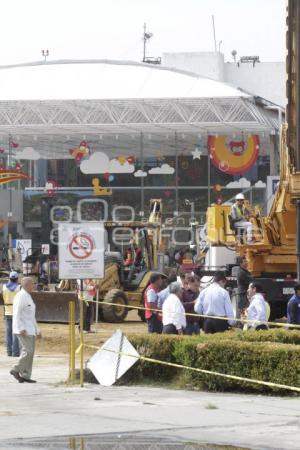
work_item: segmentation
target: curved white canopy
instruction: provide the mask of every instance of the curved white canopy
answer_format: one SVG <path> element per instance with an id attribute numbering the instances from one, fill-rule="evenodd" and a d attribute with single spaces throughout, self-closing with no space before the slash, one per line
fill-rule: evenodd
<path id="1" fill-rule="evenodd" d="M 5 66 L 0 66 L 0 101 L 8 100 L 76 100 L 127 99 L 187 98 L 208 98 L 249 97 L 248 95 L 224 83 L 198 76 L 190 73 L 153 65 L 123 61 L 97 60 L 70 60 L 66 61 L 51 61 Z"/>

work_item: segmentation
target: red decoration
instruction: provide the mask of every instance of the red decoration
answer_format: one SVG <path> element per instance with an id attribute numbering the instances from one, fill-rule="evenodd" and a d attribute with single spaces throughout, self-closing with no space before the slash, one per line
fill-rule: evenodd
<path id="1" fill-rule="evenodd" d="M 12 148 L 18 148 L 19 146 L 20 145 L 13 141 L 10 141 L 10 144 Z"/>
<path id="2" fill-rule="evenodd" d="M 5 149 L 1 147 L 0 148 L 0 152 L 2 155 L 5 151 Z"/>
<path id="3" fill-rule="evenodd" d="M 130 164 L 134 164 L 136 160 L 137 159 L 133 156 L 129 156 L 127 159 L 127 162 Z"/>
<path id="4" fill-rule="evenodd" d="M 164 191 L 164 195 L 166 198 L 170 198 L 172 196 L 172 192 L 170 191 Z"/>
<path id="5" fill-rule="evenodd" d="M 20 171 L 22 166 L 21 165 L 18 161 L 15 165 L 15 169 L 19 171 Z"/>
<path id="6" fill-rule="evenodd" d="M 105 175 L 103 176 L 105 181 L 108 181 L 109 179 L 110 174 L 107 172 L 103 174 Z"/>
<path id="7" fill-rule="evenodd" d="M 48 180 L 46 183 L 45 187 L 45 191 L 47 192 L 48 197 L 54 197 L 56 195 L 59 184 L 54 180 Z"/>

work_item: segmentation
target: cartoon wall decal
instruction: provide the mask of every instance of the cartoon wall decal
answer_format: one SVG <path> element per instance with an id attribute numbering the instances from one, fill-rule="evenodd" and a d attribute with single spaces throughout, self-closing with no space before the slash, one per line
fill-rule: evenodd
<path id="1" fill-rule="evenodd" d="M 136 170 L 134 164 L 129 164 L 127 160 L 123 161 L 122 158 L 122 165 L 119 160 L 120 159 L 114 158 L 110 160 L 106 154 L 102 152 L 95 152 L 88 159 L 81 161 L 80 165 L 80 169 L 82 173 L 87 174 L 102 174 L 109 173 L 107 174 L 126 173 L 132 173 Z"/>
<path id="2" fill-rule="evenodd" d="M 48 180 L 45 185 L 44 189 L 46 192 L 48 197 L 50 198 L 54 197 L 57 193 L 59 186 L 58 182 L 54 180 Z"/>
<path id="3" fill-rule="evenodd" d="M 88 143 L 85 141 L 81 141 L 78 147 L 74 148 L 69 150 L 70 155 L 74 158 L 77 164 L 80 164 L 82 160 L 89 157 L 90 153 L 90 149 Z"/>
<path id="4" fill-rule="evenodd" d="M 127 162 L 128 162 L 126 157 L 123 155 L 121 155 L 116 158 L 122 166 Z"/>
<path id="5" fill-rule="evenodd" d="M 99 179 L 95 177 L 95 178 L 92 179 L 92 184 L 95 196 L 111 196 L 112 194 L 112 190 L 110 189 L 105 188 L 101 187 Z"/>
<path id="6" fill-rule="evenodd" d="M 127 157 L 127 162 L 130 164 L 134 164 L 136 162 L 136 158 L 134 156 L 131 156 Z"/>
<path id="7" fill-rule="evenodd" d="M 31 178 L 27 174 L 23 173 L 19 170 L 13 169 L 5 169 L 0 167 L 0 184 L 7 184 L 5 183 L 13 182 L 19 180 L 23 180 L 21 179 L 27 180 Z"/>
<path id="8" fill-rule="evenodd" d="M 239 175 L 248 171 L 256 161 L 259 153 L 259 137 L 256 135 L 249 135 L 246 140 L 240 139 L 234 140 L 233 138 L 225 136 L 208 136 L 208 149 L 212 164 L 221 171 L 233 175 Z"/>
<path id="9" fill-rule="evenodd" d="M 149 170 L 148 173 L 152 175 L 155 174 L 163 175 L 166 174 L 174 174 L 175 170 L 175 169 L 168 164 L 162 164 L 162 166 L 155 167 Z"/>
<path id="10" fill-rule="evenodd" d="M 24 149 L 19 152 L 18 152 L 17 156 L 19 160 L 31 160 L 36 161 L 34 160 L 39 160 L 41 157 L 40 153 L 33 148 L 31 147 L 25 147 Z"/>
<path id="11" fill-rule="evenodd" d="M 238 181 L 234 181 L 230 182 L 225 186 L 226 188 L 237 189 L 242 189 L 247 188 L 251 186 L 251 182 L 247 179 L 245 177 L 241 177 Z"/>
<path id="12" fill-rule="evenodd" d="M 197 146 L 191 153 L 193 156 L 193 160 L 195 159 L 199 159 L 200 161 L 202 154 L 202 153 Z"/>
<path id="13" fill-rule="evenodd" d="M 147 176 L 147 172 L 143 171 L 140 169 L 134 173 L 134 176 L 137 177 L 145 177 Z"/>
<path id="14" fill-rule="evenodd" d="M 260 180 L 258 180 L 254 185 L 254 187 L 259 188 L 264 188 L 268 185 L 266 183 Z"/>

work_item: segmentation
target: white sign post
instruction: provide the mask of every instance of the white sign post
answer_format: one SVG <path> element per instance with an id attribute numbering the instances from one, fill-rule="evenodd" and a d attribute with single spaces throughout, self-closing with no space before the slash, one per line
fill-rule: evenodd
<path id="1" fill-rule="evenodd" d="M 105 247 L 104 232 L 104 225 L 95 223 L 61 223 L 58 228 L 59 266 L 59 279 L 80 279 L 80 372 L 80 385 L 83 386 L 84 377 L 83 366 L 84 339 L 83 334 L 83 279 L 100 279 L 104 277 L 104 253 Z"/>
<path id="2" fill-rule="evenodd" d="M 77 224 L 71 223 L 59 224 L 58 232 L 59 252 L 59 279 L 84 279 L 89 278 L 100 279 L 104 277 L 104 232 L 104 225 L 95 223 L 81 223 Z"/>

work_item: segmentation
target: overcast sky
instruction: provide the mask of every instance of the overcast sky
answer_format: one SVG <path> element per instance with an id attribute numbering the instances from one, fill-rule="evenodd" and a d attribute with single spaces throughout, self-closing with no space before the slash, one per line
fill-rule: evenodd
<path id="1" fill-rule="evenodd" d="M 285 57 L 285 0 L 61 0 L 1 0 L 0 50 L 1 64 L 28 61 L 35 61 L 41 59 L 41 49 L 50 49 L 50 59 L 75 58 L 102 58 L 142 60 L 142 43 L 143 23 L 146 22 L 149 30 L 154 34 L 148 49 L 148 56 L 161 56 L 163 52 L 204 51 L 214 51 L 214 46 L 211 14 L 215 15 L 216 35 L 217 44 L 222 41 L 221 48 L 226 60 L 232 60 L 231 51 L 235 49 L 239 57 L 245 55 L 259 55 L 262 61 L 283 61 Z"/>

